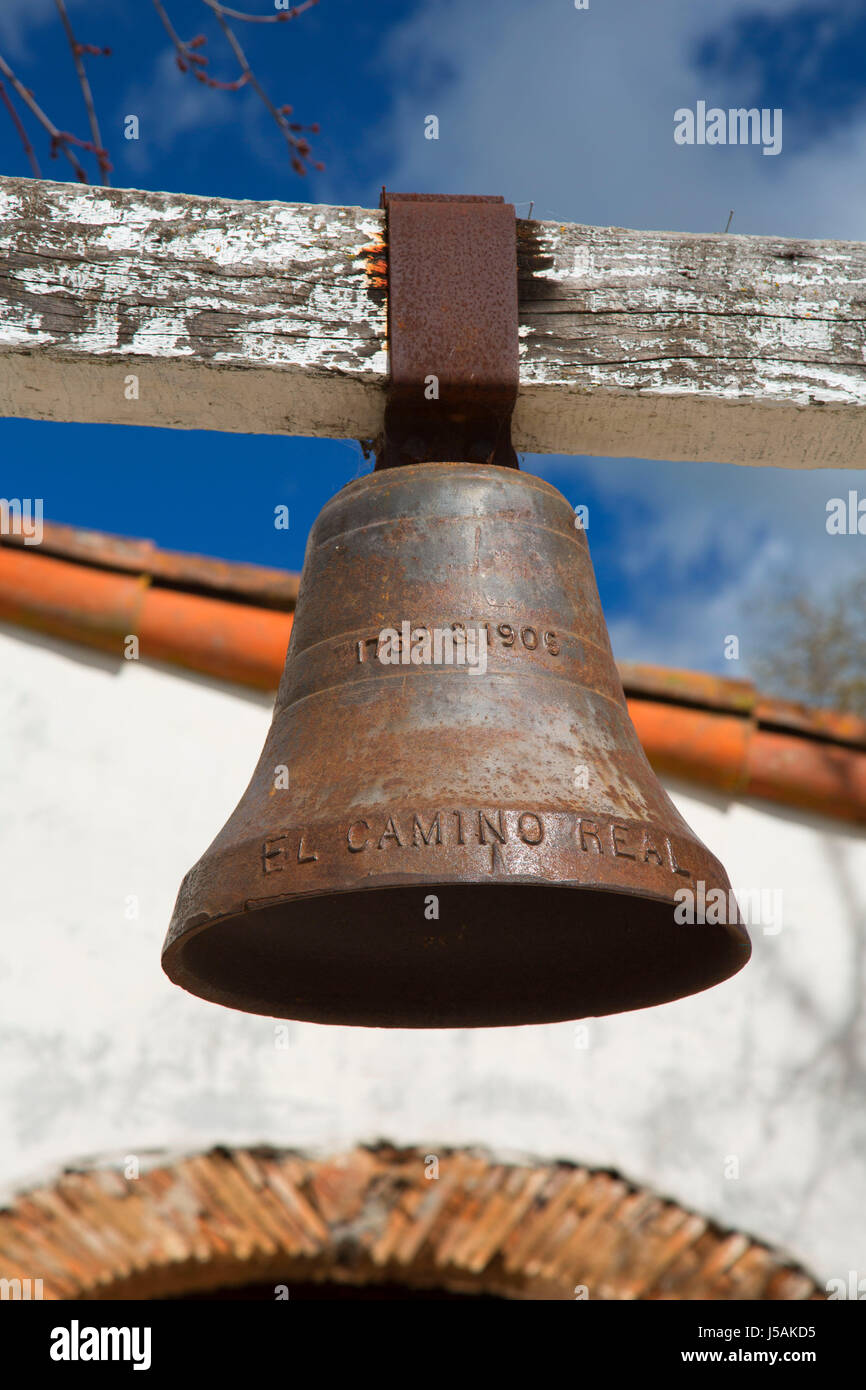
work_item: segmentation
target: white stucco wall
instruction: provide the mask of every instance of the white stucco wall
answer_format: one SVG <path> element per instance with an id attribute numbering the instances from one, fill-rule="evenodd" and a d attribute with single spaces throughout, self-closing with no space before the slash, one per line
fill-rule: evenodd
<path id="1" fill-rule="evenodd" d="M 163 977 L 158 957 L 179 881 L 232 810 L 247 781 L 269 723 L 271 700 L 165 668 L 115 660 L 0 626 L 0 1198 L 74 1160 L 193 1151 L 210 1145 L 264 1142 L 326 1151 L 381 1137 L 430 1148 L 479 1143 L 506 1157 L 568 1158 L 607 1167 L 788 1250 L 823 1279 L 866 1269 L 866 1042 L 863 1005 L 866 932 L 866 834 L 765 803 L 734 804 L 694 788 L 670 788 L 688 821 L 725 864 L 736 887 L 781 888 L 785 920 L 778 935 L 753 931 L 754 960 L 738 977 L 707 993 L 665 1007 L 591 1022 L 587 1047 L 577 1047 L 575 1024 L 488 1031 L 399 1033 L 291 1024 L 291 1047 L 277 1050 L 272 1020 L 244 1016 L 186 996 Z M 138 921 L 124 916 L 131 895 L 141 904 Z"/>

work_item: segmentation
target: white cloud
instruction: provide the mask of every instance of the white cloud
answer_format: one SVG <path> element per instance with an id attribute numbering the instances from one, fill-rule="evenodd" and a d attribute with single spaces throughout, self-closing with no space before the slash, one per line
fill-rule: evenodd
<path id="1" fill-rule="evenodd" d="M 238 104 L 247 93 L 223 92 L 206 86 L 178 69 L 174 48 L 160 46 L 160 50 L 152 61 L 149 76 L 131 83 L 123 95 L 123 114 L 137 114 L 140 124 L 140 140 L 128 143 L 124 151 L 126 164 L 140 172 L 150 168 L 156 154 L 171 149 L 190 132 L 194 132 L 203 145 L 207 132 L 223 128 L 243 117 Z"/>
<path id="2" fill-rule="evenodd" d="M 816 600 L 865 567 L 866 536 L 830 536 L 826 529 L 828 498 L 846 497 L 850 487 L 866 497 L 866 475 L 838 470 L 789 471 L 778 469 L 620 459 L 527 458 L 525 467 L 541 473 L 575 503 L 592 494 L 613 522 L 614 540 L 601 546 L 591 511 L 588 537 L 602 588 L 619 580 L 629 591 L 628 617 L 609 613 L 611 638 L 618 657 L 720 671 L 733 676 L 747 673 L 724 659 L 721 641 L 730 633 L 739 635 L 744 666 L 758 639 L 761 601 L 782 577 L 792 589 L 803 585 Z"/>
<path id="3" fill-rule="evenodd" d="M 724 6 L 696 6 L 689 0 L 600 0 L 587 11 L 576 11 L 560 0 L 528 6 L 515 0 L 495 0 L 481 9 L 453 1 L 421 11 L 389 37 L 383 58 L 398 98 L 388 126 L 396 155 L 389 176 L 390 187 L 503 192 L 511 201 L 535 200 L 535 216 L 591 223 L 689 231 L 722 231 L 733 206 L 732 231 L 860 239 L 866 218 L 866 182 L 860 176 L 866 151 L 866 118 L 800 156 L 792 152 L 796 131 L 789 128 L 781 156 L 767 159 L 757 147 L 682 147 L 673 143 L 674 111 L 701 98 L 724 105 L 748 103 L 753 95 L 754 75 L 743 69 L 736 79 L 709 81 L 692 63 L 695 42 L 743 14 L 783 15 L 801 8 L 800 0 L 731 0 Z M 440 141 L 424 140 L 423 116 L 428 110 L 440 116 Z"/>
<path id="4" fill-rule="evenodd" d="M 37 36 L 41 39 L 41 31 L 48 25 L 56 26 L 58 39 L 65 46 L 66 41 L 61 27 L 55 0 L 0 0 L 0 42 L 8 59 L 31 61 L 38 57 Z M 106 0 L 94 4 L 92 0 L 67 0 L 67 10 L 77 31 L 81 27 L 76 21 L 76 12 L 80 16 L 86 5 L 88 22 L 94 18 L 93 11 L 100 9 Z M 79 37 L 88 38 L 79 32 Z"/>
<path id="5" fill-rule="evenodd" d="M 382 62 L 386 79 L 400 95 L 379 140 L 388 140 L 393 154 L 386 185 L 403 190 L 501 193 L 516 203 L 535 200 L 534 216 L 602 225 L 722 232 L 733 208 L 732 232 L 862 240 L 866 223 L 866 116 L 803 150 L 793 119 L 784 128 L 783 153 L 770 159 L 757 148 L 676 146 L 672 113 L 701 99 L 724 106 L 753 104 L 756 76 L 751 67 L 712 83 L 692 64 L 696 41 L 744 15 L 783 16 L 801 8 L 800 0 L 730 0 L 724 7 L 695 5 L 689 0 L 592 0 L 588 11 L 577 11 L 563 0 L 533 5 L 504 0 L 472 7 L 452 0 L 420 11 L 390 36 Z M 608 509 L 620 510 L 618 557 L 599 550 L 596 564 L 613 564 L 629 583 L 634 602 L 628 619 L 615 618 L 610 627 L 618 656 L 733 671 L 721 657 L 719 636 L 748 628 L 748 601 L 780 569 L 822 591 L 863 563 L 864 538 L 829 538 L 824 527 L 826 499 L 856 486 L 866 495 L 866 475 L 610 459 L 555 460 L 526 458 L 526 468 L 542 472 L 578 502 L 578 479 L 590 480 Z M 423 117 L 434 112 L 440 119 L 440 141 L 424 140 Z M 844 19 L 844 5 L 828 13 L 828 26 Z"/>

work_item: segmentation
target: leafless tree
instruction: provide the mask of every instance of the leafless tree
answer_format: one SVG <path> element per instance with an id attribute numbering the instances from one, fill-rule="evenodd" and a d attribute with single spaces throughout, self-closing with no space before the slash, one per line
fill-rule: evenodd
<path id="1" fill-rule="evenodd" d="M 255 25 L 288 23 L 318 4 L 320 0 L 305 0 L 291 8 L 264 15 L 251 14 L 228 7 L 219 0 L 200 0 L 223 34 L 238 66 L 235 77 L 220 80 L 212 74 L 206 52 L 207 35 L 200 33 L 185 41 L 179 37 L 163 0 L 152 0 L 153 7 L 173 46 L 179 70 L 207 87 L 233 92 L 249 86 L 272 117 L 286 145 L 292 167 L 299 176 L 307 173 L 309 167 L 321 169 L 323 164 L 313 160 L 308 135 L 318 133 L 318 124 L 305 126 L 289 119 L 293 113 L 290 104 L 276 105 L 260 82 L 229 22 L 233 20 Z M 65 157 L 79 182 L 91 182 L 84 162 L 87 155 L 93 156 L 101 183 L 109 185 L 112 166 L 108 151 L 103 142 L 84 58 L 111 56 L 109 48 L 81 42 L 74 32 L 64 0 L 55 0 L 82 92 L 91 138 L 83 138 L 55 125 L 33 93 L 0 53 L 0 100 L 18 134 L 35 177 L 42 177 L 40 164 L 17 100 L 48 135 L 50 158 Z"/>
<path id="2" fill-rule="evenodd" d="M 761 605 L 764 614 L 755 632 L 760 651 L 749 664 L 755 680 L 769 693 L 819 706 L 828 706 L 866 717 L 866 575 L 859 575 L 837 587 L 826 600 L 815 598 L 812 591 L 785 592 L 780 584 L 772 588 Z"/>

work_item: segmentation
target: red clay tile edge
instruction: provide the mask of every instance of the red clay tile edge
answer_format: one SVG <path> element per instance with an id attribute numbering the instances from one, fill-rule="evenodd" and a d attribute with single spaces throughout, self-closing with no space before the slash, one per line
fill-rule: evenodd
<path id="1" fill-rule="evenodd" d="M 163 552 L 151 544 L 47 525 L 42 547 L 0 543 L 0 620 L 121 655 L 126 637 L 137 635 L 141 658 L 170 662 L 221 680 L 273 691 L 279 683 L 292 624 L 292 612 L 299 578 L 287 572 Z M 866 825 L 866 722 L 852 715 L 814 709 L 762 697 L 750 682 L 691 672 L 623 663 L 619 667 L 633 722 L 656 772 L 692 781 L 738 798 L 755 797 Z"/>

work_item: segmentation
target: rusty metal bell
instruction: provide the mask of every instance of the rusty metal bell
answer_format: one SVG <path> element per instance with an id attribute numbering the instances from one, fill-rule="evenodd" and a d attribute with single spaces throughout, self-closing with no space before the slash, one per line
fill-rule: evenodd
<path id="1" fill-rule="evenodd" d="M 726 923 L 679 922 L 682 889 L 700 898 L 719 888 L 733 905 L 725 871 L 683 821 L 648 764 L 631 721 L 610 647 L 586 540 L 566 499 L 552 485 L 512 468 L 480 463 L 423 462 L 374 472 L 348 485 L 324 507 L 309 538 L 292 636 L 271 728 L 252 781 L 231 818 L 182 885 L 162 956 L 170 979 L 204 999 L 253 1013 L 330 1023 L 404 1027 L 484 1026 L 549 1022 L 641 1008 L 697 992 L 736 973 L 750 957 L 750 942 L 733 906 Z"/>

